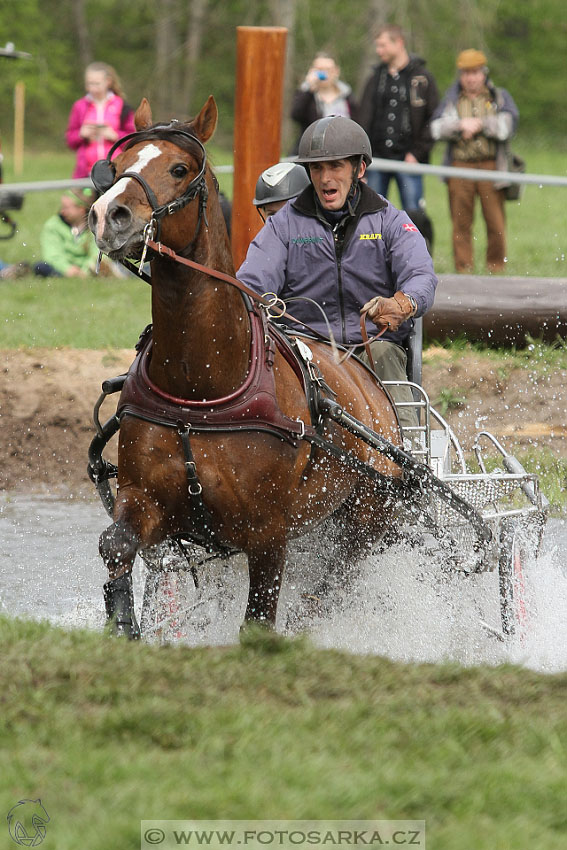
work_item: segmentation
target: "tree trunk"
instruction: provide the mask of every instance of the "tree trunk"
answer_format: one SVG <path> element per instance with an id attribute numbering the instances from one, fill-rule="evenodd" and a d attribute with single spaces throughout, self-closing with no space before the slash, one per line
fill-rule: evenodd
<path id="1" fill-rule="evenodd" d="M 184 60 L 184 65 L 182 95 L 182 101 L 183 109 L 191 113 L 192 106 L 191 102 L 194 94 L 196 73 L 200 60 L 203 32 L 209 4 L 209 0 L 188 0 L 188 11 L 187 30 L 183 48 Z"/>
<path id="2" fill-rule="evenodd" d="M 84 70 L 92 60 L 92 53 L 90 37 L 86 16 L 86 0 L 73 0 L 73 22 L 74 28 L 77 38 L 79 52 L 80 64 Z"/>
<path id="3" fill-rule="evenodd" d="M 368 4 L 367 31 L 369 36 L 366 49 L 362 54 L 358 77 L 358 95 L 360 96 L 364 85 L 370 73 L 372 66 L 378 61 L 376 56 L 374 35 L 378 27 L 390 22 L 394 22 L 390 17 L 390 4 L 389 0 L 371 0 Z"/>
<path id="4" fill-rule="evenodd" d="M 293 124 L 289 115 L 293 90 L 295 59 L 295 33 L 296 11 L 297 4 L 296 0 L 270 0 L 270 8 L 273 25 L 287 28 L 286 55 L 284 78 L 282 135 L 282 156 L 285 155 L 290 146 L 294 131 Z"/>
<path id="5" fill-rule="evenodd" d="M 177 54 L 177 47 L 175 34 L 178 9 L 177 0 L 161 0 L 156 18 L 156 39 L 155 43 L 156 53 L 155 94 L 153 99 L 157 106 L 157 112 L 160 120 L 168 120 L 174 116 L 174 110 L 178 105 L 174 103 L 174 94 L 180 90 L 177 84 L 177 69 L 175 65 L 175 58 Z"/>

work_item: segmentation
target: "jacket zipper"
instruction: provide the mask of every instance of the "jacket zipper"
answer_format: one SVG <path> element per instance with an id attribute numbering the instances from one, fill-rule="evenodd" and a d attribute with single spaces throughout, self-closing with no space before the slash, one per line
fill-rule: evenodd
<path id="1" fill-rule="evenodd" d="M 341 227 L 341 222 L 338 222 L 333 229 L 333 237 L 335 245 L 335 251 L 338 279 L 338 289 L 340 313 L 341 317 L 342 338 L 341 342 L 346 344 L 346 326 L 344 304 L 342 280 L 342 257 L 344 245 L 344 235 L 345 237 L 344 227 Z"/>

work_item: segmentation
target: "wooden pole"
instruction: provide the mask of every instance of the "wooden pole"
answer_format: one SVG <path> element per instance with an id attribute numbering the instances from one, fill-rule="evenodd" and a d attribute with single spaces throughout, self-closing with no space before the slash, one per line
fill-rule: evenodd
<path id="1" fill-rule="evenodd" d="M 14 169 L 14 173 L 17 177 L 23 173 L 24 155 L 24 126 L 25 104 L 25 84 L 22 80 L 15 83 L 14 96 L 14 151 L 13 155 Z"/>
<path id="2" fill-rule="evenodd" d="M 243 27 L 237 27 L 237 58 L 234 141 L 234 182 L 231 226 L 233 256 L 236 269 L 243 263 L 249 243 L 263 224 L 252 202 L 257 178 L 262 171 L 279 161 L 280 157 L 285 52 L 287 29 L 279 27 Z"/>

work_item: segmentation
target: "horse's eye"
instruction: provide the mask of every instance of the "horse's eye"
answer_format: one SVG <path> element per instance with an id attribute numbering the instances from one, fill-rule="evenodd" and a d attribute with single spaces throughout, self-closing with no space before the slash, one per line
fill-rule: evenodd
<path id="1" fill-rule="evenodd" d="M 183 164 L 178 164 L 169 169 L 172 176 L 178 179 L 185 177 L 188 172 L 187 166 Z"/>

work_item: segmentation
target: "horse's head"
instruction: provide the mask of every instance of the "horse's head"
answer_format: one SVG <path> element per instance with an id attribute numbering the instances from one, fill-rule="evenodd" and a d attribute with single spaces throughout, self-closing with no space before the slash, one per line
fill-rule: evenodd
<path id="1" fill-rule="evenodd" d="M 187 246 L 197 232 L 207 199 L 206 170 L 206 155 L 203 145 L 215 131 L 218 114 L 214 98 L 210 96 L 197 117 L 187 123 L 153 124 L 150 103 L 144 97 L 135 114 L 136 132 L 116 144 L 105 159 L 95 164 L 91 174 L 94 185 L 102 194 L 92 207 L 89 216 L 89 226 L 100 249 L 114 259 L 140 258 L 143 248 L 145 228 L 152 222 L 156 232 L 164 223 L 160 236 L 166 244 L 178 251 Z M 112 155 L 119 146 L 124 148 L 113 160 Z M 184 215 L 178 213 L 186 207 Z"/>

